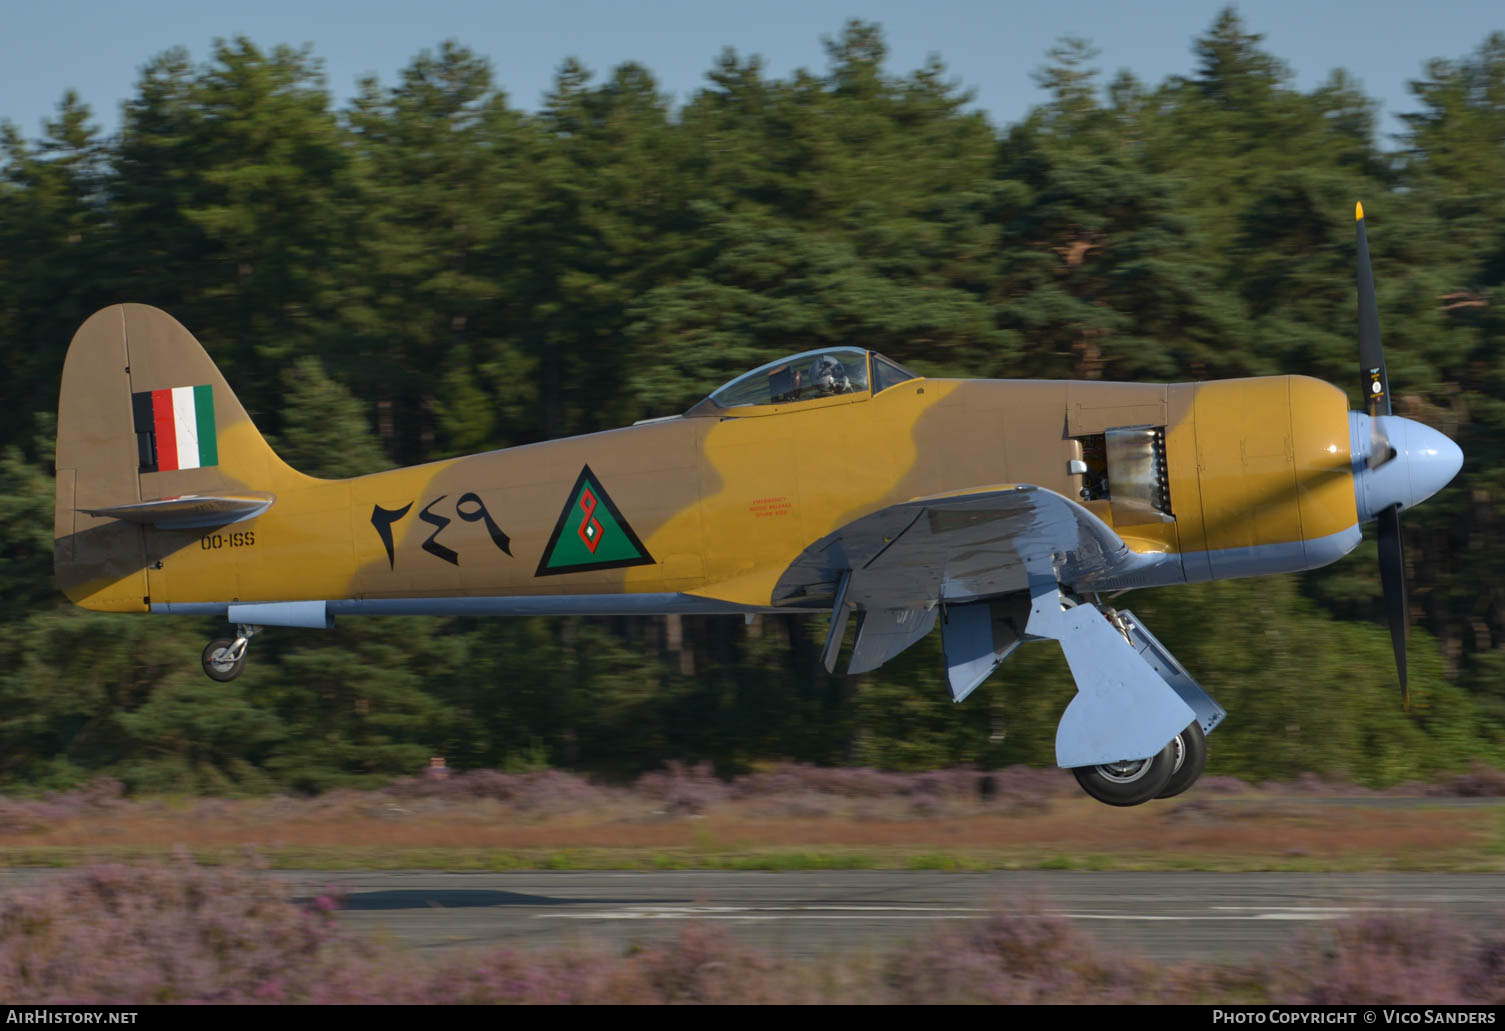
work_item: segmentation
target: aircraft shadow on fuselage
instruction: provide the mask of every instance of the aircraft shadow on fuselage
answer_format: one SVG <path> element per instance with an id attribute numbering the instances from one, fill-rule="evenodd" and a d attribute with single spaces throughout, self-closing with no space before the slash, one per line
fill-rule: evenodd
<path id="1" fill-rule="evenodd" d="M 121 547 L 122 538 L 138 528 L 132 524 L 114 522 L 96 526 L 55 539 L 55 549 L 67 560 L 58 573 L 59 586 L 66 591 L 108 578 L 119 580 L 152 568 L 201 538 L 206 537 L 233 523 L 227 521 L 188 530 L 160 531 L 145 535 L 145 546 Z"/>

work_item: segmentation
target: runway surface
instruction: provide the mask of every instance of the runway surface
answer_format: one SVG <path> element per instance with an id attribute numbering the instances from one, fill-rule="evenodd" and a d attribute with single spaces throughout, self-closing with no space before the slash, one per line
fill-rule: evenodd
<path id="1" fill-rule="evenodd" d="M 1327 921 L 1362 914 L 1409 911 L 1435 912 L 1482 924 L 1505 920 L 1505 876 L 1485 874 L 1236 874 L 1025 871 L 969 874 L 894 871 L 766 872 L 455 872 L 280 873 L 293 895 L 306 897 L 331 884 L 349 892 L 341 920 L 355 931 L 422 951 L 454 948 L 588 946 L 618 949 L 672 938 L 691 919 L 725 926 L 741 941 L 788 956 L 814 956 L 838 950 L 890 952 L 938 927 L 981 920 L 997 907 L 1037 905 L 1047 912 L 1061 914 L 1105 945 L 1152 959 L 1241 961 L 1267 955 Z"/>

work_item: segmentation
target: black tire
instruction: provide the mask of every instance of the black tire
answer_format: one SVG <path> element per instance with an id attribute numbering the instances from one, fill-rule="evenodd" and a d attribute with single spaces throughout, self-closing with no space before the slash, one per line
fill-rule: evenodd
<path id="1" fill-rule="evenodd" d="M 1208 756 L 1205 735 L 1198 721 L 1193 721 L 1172 743 L 1173 747 L 1179 744 L 1179 761 L 1175 764 L 1171 778 L 1166 787 L 1157 797 L 1168 798 L 1179 795 L 1192 786 L 1204 770 Z"/>
<path id="2" fill-rule="evenodd" d="M 1174 771 L 1176 745 L 1174 739 L 1161 752 L 1147 760 L 1131 761 L 1105 765 L 1072 768 L 1072 772 L 1085 792 L 1096 800 L 1112 806 L 1124 807 L 1138 805 L 1157 797 L 1165 789 Z"/>
<path id="3" fill-rule="evenodd" d="M 224 682 L 232 681 L 241 674 L 245 666 L 246 654 L 244 650 L 239 659 L 229 664 L 224 658 L 235 644 L 232 639 L 223 638 L 210 641 L 202 653 L 201 660 L 205 674 L 215 681 Z"/>

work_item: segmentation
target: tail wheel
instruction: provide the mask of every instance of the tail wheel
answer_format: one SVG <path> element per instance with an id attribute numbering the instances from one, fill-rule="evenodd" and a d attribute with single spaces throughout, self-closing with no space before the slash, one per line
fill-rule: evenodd
<path id="1" fill-rule="evenodd" d="M 245 665 L 247 648 L 242 644 L 236 656 L 236 641 L 228 638 L 214 639 L 206 646 L 202 654 L 202 663 L 204 671 L 211 679 L 221 682 L 228 682 L 239 676 Z"/>
<path id="2" fill-rule="evenodd" d="M 1109 805 L 1124 807 L 1138 805 L 1156 797 L 1166 790 L 1175 770 L 1177 751 L 1175 739 L 1158 754 L 1147 759 L 1123 761 L 1109 764 L 1073 768 L 1072 772 L 1085 792 L 1092 797 Z"/>
<path id="3" fill-rule="evenodd" d="M 1174 764 L 1172 775 L 1166 787 L 1157 797 L 1168 798 L 1178 795 L 1190 788 L 1204 770 L 1207 758 L 1207 749 L 1205 735 L 1198 721 L 1194 721 L 1171 743 L 1177 750 L 1177 758 Z"/>

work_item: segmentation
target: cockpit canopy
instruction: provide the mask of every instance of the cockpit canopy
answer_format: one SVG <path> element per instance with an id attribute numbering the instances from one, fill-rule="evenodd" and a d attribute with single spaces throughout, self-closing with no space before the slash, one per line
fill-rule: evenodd
<path id="1" fill-rule="evenodd" d="M 734 379 L 710 394 L 707 401 L 717 409 L 792 404 L 845 395 L 876 394 L 897 383 L 915 378 L 914 374 L 876 353 L 857 348 L 838 348 L 809 351 L 770 362 Z"/>

